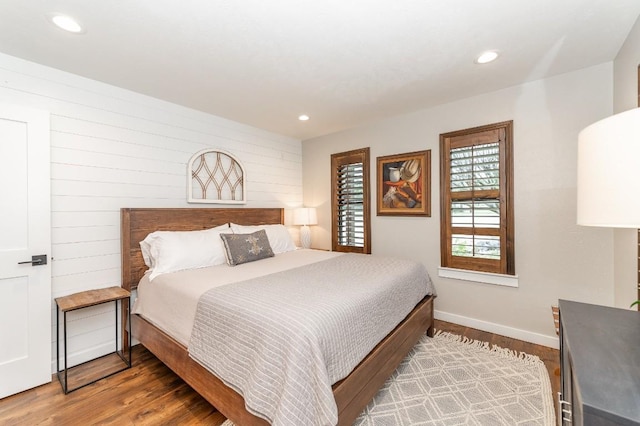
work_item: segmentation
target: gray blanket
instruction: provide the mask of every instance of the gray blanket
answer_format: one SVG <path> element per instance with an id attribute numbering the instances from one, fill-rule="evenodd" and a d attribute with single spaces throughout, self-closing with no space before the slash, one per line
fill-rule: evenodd
<path id="1" fill-rule="evenodd" d="M 275 425 L 336 425 L 338 418 L 331 385 L 347 376 L 357 365 L 415 306 L 426 295 L 435 293 L 430 279 L 423 265 L 409 260 L 354 254 L 345 255 L 302 267 L 212 289 L 203 295 L 199 302 L 189 349 L 190 355 L 243 396 L 248 410 Z"/>

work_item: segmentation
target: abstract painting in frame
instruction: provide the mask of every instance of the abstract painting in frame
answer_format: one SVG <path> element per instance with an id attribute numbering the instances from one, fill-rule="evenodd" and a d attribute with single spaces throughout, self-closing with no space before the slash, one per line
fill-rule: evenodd
<path id="1" fill-rule="evenodd" d="M 377 157 L 377 215 L 404 216 L 431 216 L 431 150 L 425 150 L 396 155 Z"/>

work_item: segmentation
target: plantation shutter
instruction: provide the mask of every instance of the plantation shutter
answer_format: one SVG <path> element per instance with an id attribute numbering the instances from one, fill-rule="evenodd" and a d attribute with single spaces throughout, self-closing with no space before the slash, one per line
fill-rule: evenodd
<path id="1" fill-rule="evenodd" d="M 514 274 L 512 189 L 511 122 L 441 135 L 441 161 L 442 265 L 446 267 L 507 274 Z"/>
<path id="2" fill-rule="evenodd" d="M 332 155 L 332 189 L 333 193 L 332 200 L 332 247 L 333 251 L 341 251 L 363 253 L 370 253 L 369 196 L 369 148 L 357 150 Z"/>

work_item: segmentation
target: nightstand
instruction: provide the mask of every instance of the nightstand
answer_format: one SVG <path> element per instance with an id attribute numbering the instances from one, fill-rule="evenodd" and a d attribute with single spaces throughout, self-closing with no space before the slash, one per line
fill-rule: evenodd
<path id="1" fill-rule="evenodd" d="M 127 358 L 123 352 L 118 350 L 119 337 L 118 326 L 118 314 L 125 308 L 122 304 L 127 303 L 127 324 L 130 324 L 130 292 L 120 287 L 107 288 L 85 291 L 61 297 L 55 299 L 57 307 L 56 312 L 56 335 L 57 339 L 56 358 L 57 375 L 65 394 L 122 371 L 131 367 L 131 343 L 129 334 L 128 350 Z M 67 313 L 73 311 L 98 305 L 114 301 L 115 307 L 115 351 L 108 354 L 72 367 L 68 367 L 67 350 Z M 60 322 L 59 315 L 61 311 L 63 315 L 64 370 L 60 370 Z M 68 385 L 70 372 L 73 377 L 72 382 L 80 383 L 70 390 Z M 126 324 L 122 324 L 123 329 Z"/>

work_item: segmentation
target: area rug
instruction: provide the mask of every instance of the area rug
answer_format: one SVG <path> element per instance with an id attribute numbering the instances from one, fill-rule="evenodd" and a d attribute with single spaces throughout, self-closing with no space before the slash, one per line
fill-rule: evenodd
<path id="1" fill-rule="evenodd" d="M 445 332 L 437 332 L 434 338 L 423 336 L 355 422 L 353 426 L 456 425 L 508 425 L 535 425 L 550 426 L 555 424 L 555 415 L 550 381 L 546 367 L 538 357 L 513 351 Z M 222 426 L 234 426 L 228 420 Z"/>

